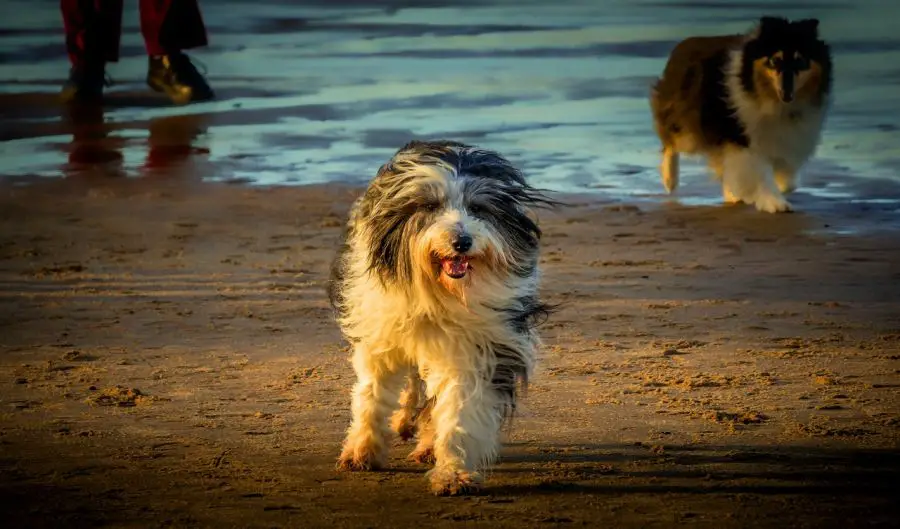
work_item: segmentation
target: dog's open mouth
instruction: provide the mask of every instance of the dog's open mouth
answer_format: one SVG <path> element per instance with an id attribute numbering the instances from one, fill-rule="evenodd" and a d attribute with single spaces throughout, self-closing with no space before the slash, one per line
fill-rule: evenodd
<path id="1" fill-rule="evenodd" d="M 470 257 L 458 255 L 453 257 L 446 257 L 440 259 L 441 268 L 444 273 L 451 278 L 456 279 L 460 279 L 464 277 L 470 269 Z"/>

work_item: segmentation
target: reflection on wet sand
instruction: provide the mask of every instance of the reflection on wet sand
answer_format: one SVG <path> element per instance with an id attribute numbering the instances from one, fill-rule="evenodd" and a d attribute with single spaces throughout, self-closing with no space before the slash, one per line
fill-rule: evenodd
<path id="1" fill-rule="evenodd" d="M 109 135 L 110 130 L 104 119 L 103 106 L 87 104 L 63 107 L 63 118 L 65 125 L 71 129 L 72 139 L 68 146 L 68 154 L 67 163 L 61 168 L 64 175 L 71 177 L 101 174 L 105 176 L 125 176 L 123 165 L 124 158 L 121 151 L 124 145 L 124 139 Z"/>
<path id="2" fill-rule="evenodd" d="M 132 150 L 145 149 L 144 162 L 137 164 L 138 174 L 146 176 L 182 176 L 184 171 L 177 170 L 190 163 L 195 155 L 205 155 L 210 153 L 208 148 L 194 145 L 198 138 L 206 132 L 206 116 L 198 114 L 168 116 L 151 119 L 147 125 L 148 135 L 145 142 L 128 138 L 122 134 L 125 130 L 122 125 L 105 119 L 104 108 L 100 105 L 83 104 L 62 107 L 63 128 L 71 132 L 71 141 L 65 145 L 68 155 L 61 169 L 66 177 L 127 177 L 125 153 Z"/>
<path id="3" fill-rule="evenodd" d="M 194 144 L 199 137 L 206 132 L 206 115 L 200 114 L 188 114 L 155 118 L 150 121 L 147 154 L 142 168 L 145 173 L 155 173 L 156 170 L 163 169 L 169 170 L 176 166 L 182 166 L 192 161 L 195 155 L 206 155 L 210 153 L 209 147 L 201 147 Z"/>

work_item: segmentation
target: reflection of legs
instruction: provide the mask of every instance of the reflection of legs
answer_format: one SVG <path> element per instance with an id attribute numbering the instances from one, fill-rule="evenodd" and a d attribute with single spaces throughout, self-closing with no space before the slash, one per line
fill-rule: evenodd
<path id="1" fill-rule="evenodd" d="M 345 470 L 368 470 L 382 468 L 387 464 L 387 446 L 386 441 L 389 435 L 388 418 L 392 411 L 396 408 L 403 378 L 403 373 L 392 370 L 378 357 L 372 357 L 364 346 L 358 345 L 354 353 L 353 364 L 357 379 L 353 392 L 352 410 L 353 418 L 345 440 L 343 450 L 338 461 L 338 468 Z"/>
<path id="2" fill-rule="evenodd" d="M 61 96 L 64 102 L 99 99 L 102 95 L 105 76 L 105 62 L 117 62 L 121 29 L 122 0 L 61 0 L 60 5 L 66 37 L 66 47 L 71 65 L 70 76 L 62 90 Z"/>
<path id="3" fill-rule="evenodd" d="M 63 110 L 64 123 L 72 130 L 72 140 L 69 145 L 68 164 L 63 167 L 63 172 L 69 176 L 96 174 L 100 172 L 106 176 L 123 175 L 122 165 L 123 157 L 121 151 L 124 141 L 120 138 L 112 138 L 108 137 L 109 128 L 105 125 L 102 105 L 67 105 Z"/>
<path id="4" fill-rule="evenodd" d="M 193 155 L 210 153 L 208 149 L 195 146 L 194 143 L 198 136 L 205 131 L 204 125 L 205 119 L 203 114 L 184 114 L 186 115 L 169 116 L 152 119 L 149 124 L 148 150 L 144 165 L 144 169 L 169 168 L 189 160 Z M 169 170 L 165 174 L 172 174 Z"/>
<path id="5" fill-rule="evenodd" d="M 432 490 L 435 494 L 463 494 L 478 488 L 483 478 L 481 473 L 495 458 L 499 449 L 499 433 L 501 422 L 499 399 L 494 389 L 476 376 L 447 376 L 439 375 L 429 377 L 427 385 L 429 392 L 435 399 L 432 419 L 435 434 L 434 443 L 435 466 L 429 473 Z"/>
<path id="6" fill-rule="evenodd" d="M 206 29 L 196 0 L 140 0 L 141 28 L 149 58 L 148 85 L 155 90 L 167 94 L 176 104 L 212 99 L 213 93 L 206 81 L 186 55 L 181 51 L 207 45 Z"/>

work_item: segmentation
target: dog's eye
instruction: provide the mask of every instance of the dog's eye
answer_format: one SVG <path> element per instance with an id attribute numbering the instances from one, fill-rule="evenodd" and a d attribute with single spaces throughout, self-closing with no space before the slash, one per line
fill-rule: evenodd
<path id="1" fill-rule="evenodd" d="M 810 60 L 804 56 L 797 54 L 794 63 L 796 70 L 801 71 L 809 69 L 810 65 Z"/>
<path id="2" fill-rule="evenodd" d="M 434 212 L 438 210 L 439 208 L 439 204 L 437 203 L 427 203 L 422 206 L 422 209 L 428 212 Z"/>
<path id="3" fill-rule="evenodd" d="M 769 57 L 766 63 L 768 67 L 772 69 L 776 69 L 776 70 L 781 68 L 782 61 L 780 58 L 776 57 Z"/>
<path id="4" fill-rule="evenodd" d="M 482 207 L 478 205 L 474 204 L 468 206 L 468 210 L 470 214 L 474 215 L 478 215 L 482 213 L 484 211 Z"/>

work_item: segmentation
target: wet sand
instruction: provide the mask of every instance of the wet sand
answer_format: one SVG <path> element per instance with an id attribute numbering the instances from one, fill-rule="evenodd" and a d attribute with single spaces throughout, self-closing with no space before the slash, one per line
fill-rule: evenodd
<path id="1" fill-rule="evenodd" d="M 897 233 L 845 236 L 826 229 L 842 217 L 810 214 L 760 215 L 748 208 L 634 203 L 566 196 L 572 206 L 541 217 L 545 231 L 544 292 L 560 309 L 541 330 L 546 342 L 537 373 L 482 496 L 441 499 L 428 495 L 423 467 L 404 461 L 413 445 L 395 440 L 390 471 L 352 474 L 332 470 L 349 416 L 349 390 L 354 377 L 324 294 L 327 271 L 347 206 L 360 189 L 346 186 L 252 188 L 179 179 L 177 170 L 159 178 L 127 179 L 97 176 L 0 187 L 0 499 L 8 527 L 569 527 L 895 527 L 899 512 L 894 492 L 900 464 L 900 253 Z"/>

